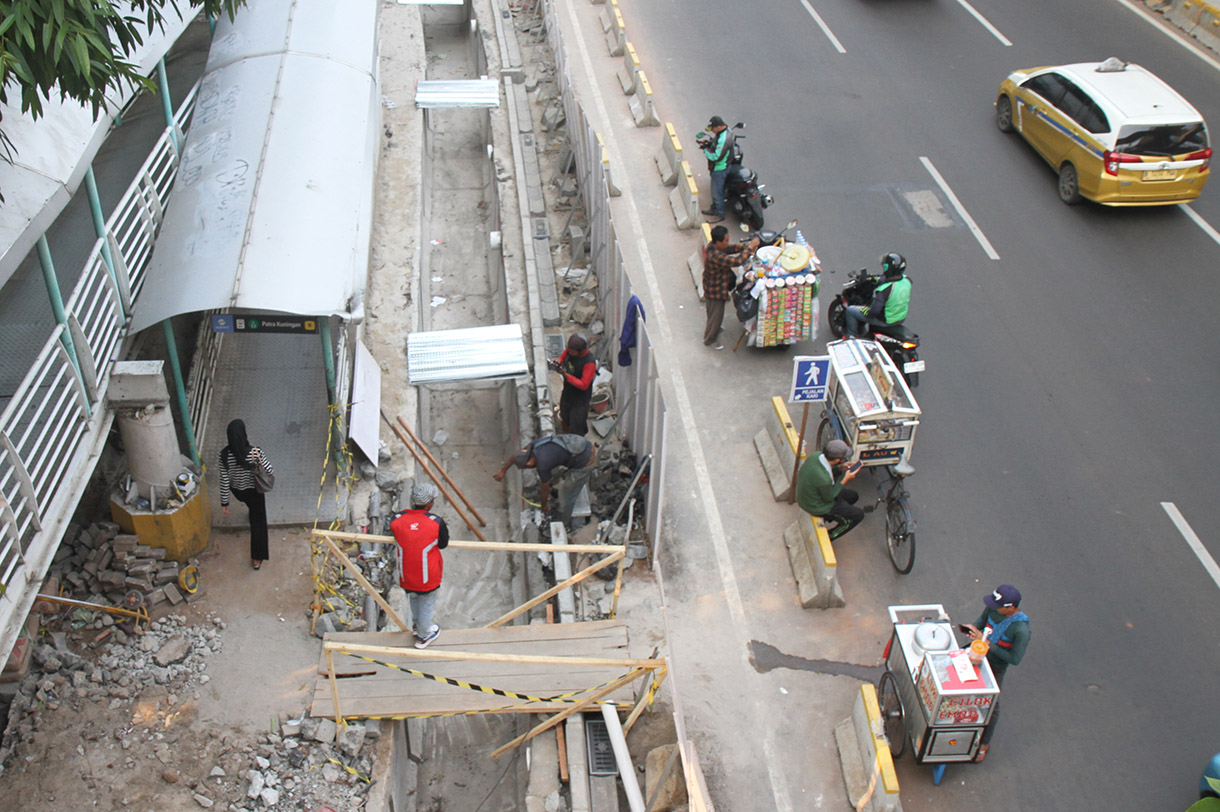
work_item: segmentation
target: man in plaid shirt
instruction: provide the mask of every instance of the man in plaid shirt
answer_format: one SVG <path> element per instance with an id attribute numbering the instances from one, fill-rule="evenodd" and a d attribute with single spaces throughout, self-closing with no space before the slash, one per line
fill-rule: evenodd
<path id="1" fill-rule="evenodd" d="M 707 319 L 703 339 L 704 344 L 715 350 L 723 350 L 723 345 L 717 339 L 722 327 L 725 305 L 737 280 L 734 267 L 743 264 L 760 244 L 758 236 L 747 243 L 730 244 L 728 228 L 718 225 L 711 230 L 711 243 L 705 248 L 705 266 L 702 280 Z"/>

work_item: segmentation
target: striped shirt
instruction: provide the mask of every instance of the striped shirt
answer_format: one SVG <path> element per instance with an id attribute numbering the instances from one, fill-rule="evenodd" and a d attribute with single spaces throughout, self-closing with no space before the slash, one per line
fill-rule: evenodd
<path id="1" fill-rule="evenodd" d="M 230 448 L 227 446 L 221 450 L 219 457 L 220 467 L 220 504 L 225 507 L 229 504 L 231 491 L 255 490 L 255 469 L 240 466 Z M 271 463 L 259 447 L 252 446 L 247 456 L 247 460 L 257 466 L 261 465 L 268 474 L 275 474 Z"/>

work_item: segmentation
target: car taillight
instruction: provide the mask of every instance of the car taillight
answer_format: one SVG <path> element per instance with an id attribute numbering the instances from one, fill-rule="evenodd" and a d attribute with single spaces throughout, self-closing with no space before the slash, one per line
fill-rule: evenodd
<path id="1" fill-rule="evenodd" d="M 1188 155 L 1185 160 L 1192 161 L 1202 161 L 1198 171 L 1203 172 L 1208 170 L 1212 153 L 1212 149 L 1208 148 Z"/>
<path id="2" fill-rule="evenodd" d="M 1103 157 L 1106 174 L 1114 175 L 1118 175 L 1119 164 L 1128 163 L 1141 163 L 1142 159 L 1136 155 L 1120 153 L 1106 150 Z"/>

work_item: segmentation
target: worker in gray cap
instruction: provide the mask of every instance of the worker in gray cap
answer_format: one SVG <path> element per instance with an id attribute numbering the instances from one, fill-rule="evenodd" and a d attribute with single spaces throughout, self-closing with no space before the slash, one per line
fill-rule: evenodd
<path id="1" fill-rule="evenodd" d="M 862 509 L 855 506 L 860 496 L 857 492 L 843 486 L 856 477 L 861 464 L 849 465 L 852 454 L 852 448 L 844 441 L 833 438 L 824 445 L 822 453 L 815 458 L 809 456 L 799 469 L 796 484 L 796 501 L 809 515 L 821 517 L 834 524 L 829 529 L 829 537 L 833 541 L 843 536 L 861 522 L 865 515 Z"/>
<path id="2" fill-rule="evenodd" d="M 409 594 L 416 648 L 423 649 L 436 639 L 441 628 L 432 621 L 443 573 L 443 559 L 440 551 L 448 547 L 449 531 L 443 519 L 430 512 L 438 493 L 436 486 L 428 482 L 415 482 L 410 493 L 410 509 L 399 512 L 391 519 L 390 530 L 397 543 L 399 584 Z"/>

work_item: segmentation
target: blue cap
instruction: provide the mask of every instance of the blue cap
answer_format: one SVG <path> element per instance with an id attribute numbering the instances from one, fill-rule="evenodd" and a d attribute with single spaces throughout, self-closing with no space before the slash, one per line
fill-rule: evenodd
<path id="1" fill-rule="evenodd" d="M 994 592 L 984 597 L 984 601 L 985 605 L 992 609 L 998 609 L 1011 606 L 1018 606 L 1021 600 L 1021 595 L 1018 589 L 1011 585 L 999 585 Z"/>

